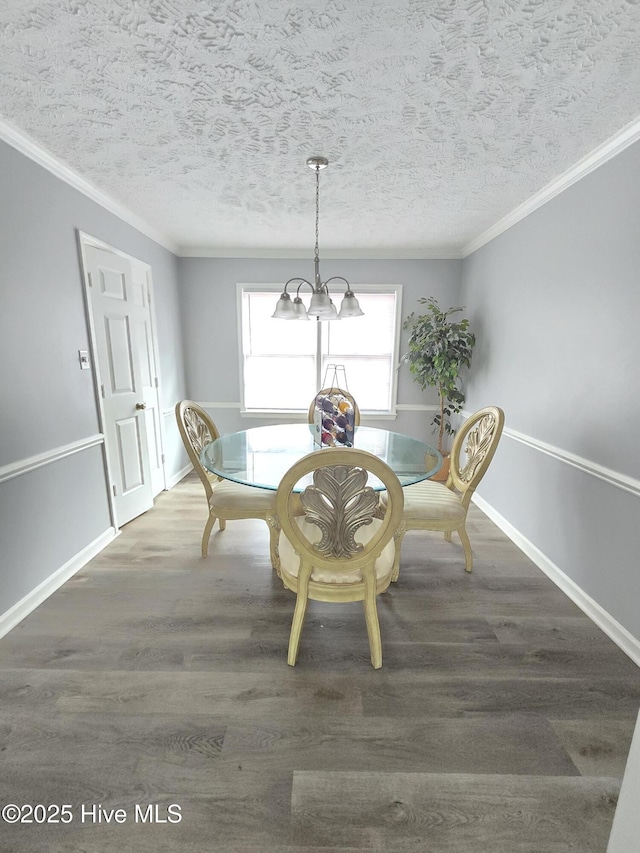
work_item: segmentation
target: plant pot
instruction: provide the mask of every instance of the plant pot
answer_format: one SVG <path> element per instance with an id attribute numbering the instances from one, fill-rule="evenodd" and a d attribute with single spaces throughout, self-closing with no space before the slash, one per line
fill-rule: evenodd
<path id="1" fill-rule="evenodd" d="M 450 464 L 450 453 L 443 453 L 443 463 L 440 469 L 433 475 L 429 479 L 440 482 L 444 482 L 448 479 Z"/>

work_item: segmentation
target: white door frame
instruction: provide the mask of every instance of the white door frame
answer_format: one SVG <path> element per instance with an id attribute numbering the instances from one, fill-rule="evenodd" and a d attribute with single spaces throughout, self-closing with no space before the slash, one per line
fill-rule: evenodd
<path id="1" fill-rule="evenodd" d="M 168 489 L 165 456 L 166 439 L 161 405 L 161 382 L 152 272 L 150 265 L 122 251 L 103 241 L 77 229 L 78 248 L 80 257 L 85 307 L 85 314 L 89 335 L 89 343 L 94 386 L 94 392 L 98 410 L 99 427 L 102 435 L 103 457 L 106 478 L 105 485 L 110 514 L 113 527 L 118 530 L 118 523 L 113 492 L 110 485 L 112 481 L 108 449 L 106 441 L 105 416 L 103 401 L 100 390 L 101 384 L 100 366 L 97 353 L 96 337 L 91 300 L 88 270 L 87 247 L 93 247 L 107 251 L 126 259 L 132 263 L 145 268 L 149 294 L 149 311 L 153 353 L 157 376 L 156 391 L 158 399 L 159 431 L 163 488 Z"/>

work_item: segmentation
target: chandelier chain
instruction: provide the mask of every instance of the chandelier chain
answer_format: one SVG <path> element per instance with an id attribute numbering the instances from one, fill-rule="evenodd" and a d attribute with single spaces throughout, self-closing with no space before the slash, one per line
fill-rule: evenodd
<path id="1" fill-rule="evenodd" d="M 315 252 L 314 259 L 317 263 L 319 260 L 319 175 L 320 169 L 317 164 L 315 168 L 316 174 L 316 214 L 315 237 Z"/>

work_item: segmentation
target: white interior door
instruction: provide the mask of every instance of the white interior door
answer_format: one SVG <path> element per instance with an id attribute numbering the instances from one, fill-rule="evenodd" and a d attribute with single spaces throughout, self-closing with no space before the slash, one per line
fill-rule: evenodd
<path id="1" fill-rule="evenodd" d="M 102 403 L 107 459 L 117 526 L 122 525 L 149 509 L 153 504 L 152 466 L 150 460 L 149 425 L 158 416 L 155 377 L 150 358 L 153 352 L 150 322 L 148 282 L 130 259 L 105 249 L 86 245 L 86 256 L 90 300 L 97 360 L 97 372 Z M 152 418 L 146 417 L 148 408 Z M 157 450 L 152 442 L 151 450 Z"/>
<path id="2" fill-rule="evenodd" d="M 138 352 L 143 395 L 146 406 L 142 413 L 146 431 L 152 493 L 154 497 L 165 488 L 165 480 L 164 463 L 162 451 L 161 422 L 162 413 L 160 408 L 154 339 L 151 316 L 151 300 L 150 271 L 146 264 L 131 260 L 134 288 L 144 294 L 146 301 L 146 316 L 137 318 L 137 328 L 133 338 Z"/>

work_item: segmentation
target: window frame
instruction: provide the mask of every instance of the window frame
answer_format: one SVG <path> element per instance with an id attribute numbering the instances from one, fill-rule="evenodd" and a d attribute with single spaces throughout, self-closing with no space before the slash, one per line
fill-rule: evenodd
<path id="1" fill-rule="evenodd" d="M 240 402 L 240 413 L 242 417 L 263 419 L 283 415 L 293 419 L 307 420 L 307 410 L 291 409 L 247 409 L 245 403 L 243 297 L 244 292 L 268 292 L 274 294 L 274 308 L 283 287 L 282 283 L 260 283 L 242 282 L 236 284 L 236 289 L 238 352 L 238 367 Z M 397 419 L 398 372 L 396 368 L 398 363 L 402 322 L 402 306 L 403 284 L 379 284 L 359 284 L 355 286 L 356 296 L 366 293 L 395 293 L 395 325 L 392 355 L 390 408 L 386 410 L 361 410 L 361 414 L 370 415 L 373 420 Z M 316 359 L 317 370 L 321 370 L 322 357 L 321 346 L 321 331 L 317 330 Z M 349 318 L 345 322 L 357 322 L 357 318 Z M 321 375 L 317 381 L 322 382 Z"/>

